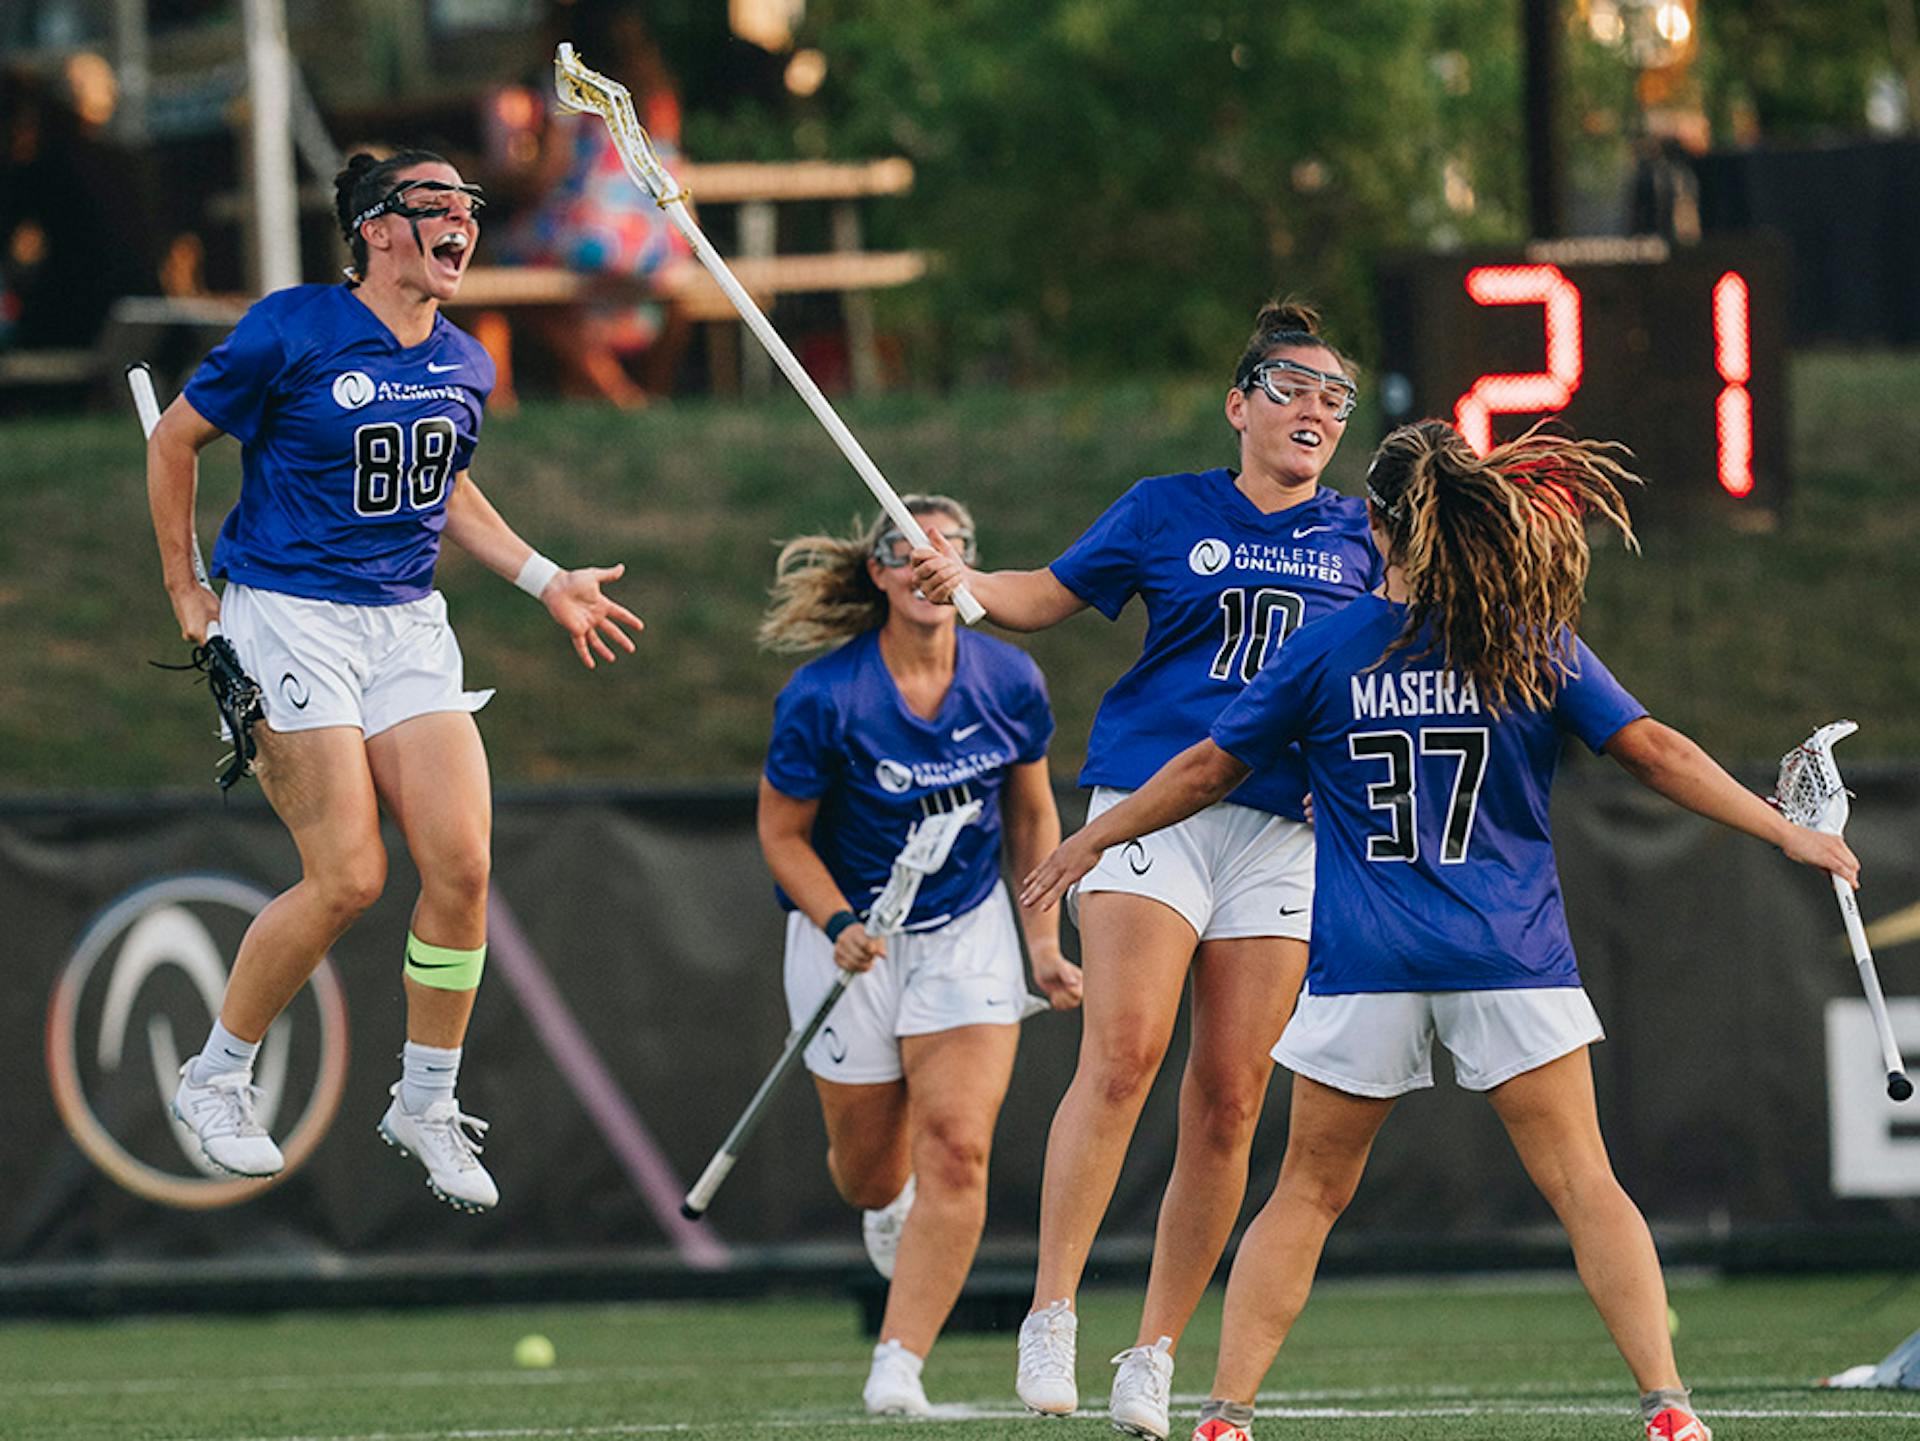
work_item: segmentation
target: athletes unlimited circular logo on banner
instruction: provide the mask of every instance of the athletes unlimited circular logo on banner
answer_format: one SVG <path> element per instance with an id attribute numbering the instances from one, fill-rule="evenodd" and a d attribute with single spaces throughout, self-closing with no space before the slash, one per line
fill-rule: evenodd
<path id="1" fill-rule="evenodd" d="M 1221 573 L 1231 561 L 1231 550 L 1225 541 L 1215 538 L 1207 538 L 1199 541 L 1190 550 L 1188 562 L 1194 573 L 1203 576 L 1212 576 Z"/>
<path id="2" fill-rule="evenodd" d="M 337 1112 L 346 1077 L 348 1044 L 345 995 L 330 958 L 323 958 L 313 977 L 264 1037 L 255 1065 L 258 1118 L 281 1139 L 287 1167 L 274 1179 L 238 1179 L 216 1171 L 205 1162 L 193 1137 L 170 1116 L 181 1063 L 196 1052 L 220 1010 L 229 963 L 247 926 L 272 897 L 240 880 L 211 875 L 181 875 L 148 882 L 114 902 L 90 923 L 58 977 L 49 1005 L 45 1056 L 56 1106 L 70 1134 L 90 1160 L 122 1187 L 146 1199 L 183 1209 L 217 1209 L 252 1198 L 295 1172 L 317 1147 Z M 276 1123 L 298 1109 L 290 1129 Z"/>
<path id="3" fill-rule="evenodd" d="M 332 387 L 333 400 L 344 410 L 358 409 L 371 401 L 374 395 L 374 386 L 370 377 L 364 372 L 355 370 L 342 373 L 334 381 Z"/>

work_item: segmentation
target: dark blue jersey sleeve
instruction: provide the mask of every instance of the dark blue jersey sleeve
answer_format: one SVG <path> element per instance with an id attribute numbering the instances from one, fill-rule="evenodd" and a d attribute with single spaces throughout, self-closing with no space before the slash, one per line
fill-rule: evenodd
<path id="1" fill-rule="evenodd" d="M 1139 587 L 1142 566 L 1148 549 L 1143 538 L 1152 528 L 1146 516 L 1145 480 L 1134 485 L 1049 567 L 1053 573 L 1072 592 L 1112 621 Z"/>
<path id="2" fill-rule="evenodd" d="M 832 703 L 825 694 L 796 677 L 781 693 L 776 702 L 775 718 L 764 771 L 767 779 L 782 794 L 801 800 L 819 799 L 830 787 L 834 778 L 834 762 L 840 753 Z"/>
<path id="3" fill-rule="evenodd" d="M 1037 664 L 1022 652 L 1025 663 L 1023 681 L 1018 698 L 1018 715 L 1027 740 L 1016 757 L 1018 763 L 1028 763 L 1045 758 L 1055 726 L 1055 722 L 1044 677 Z"/>
<path id="4" fill-rule="evenodd" d="M 1597 753 L 1625 726 L 1649 712 L 1624 688 L 1584 641 L 1575 640 L 1577 673 L 1561 685 L 1554 704 L 1554 718 L 1560 728 L 1574 735 Z"/>
<path id="5" fill-rule="evenodd" d="M 251 307 L 228 337 L 203 360 L 183 391 L 191 407 L 210 423 L 244 443 L 254 441 L 270 406 L 274 382 L 287 364 L 286 345 L 265 300 Z"/>

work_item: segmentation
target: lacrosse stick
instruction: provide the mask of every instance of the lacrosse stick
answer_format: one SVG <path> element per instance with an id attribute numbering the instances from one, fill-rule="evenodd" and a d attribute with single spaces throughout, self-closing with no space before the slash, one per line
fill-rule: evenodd
<path id="1" fill-rule="evenodd" d="M 687 1219 L 700 1220 L 738 1159 L 741 1149 L 762 1120 L 770 1102 L 847 990 L 856 973 L 836 967 L 837 975 L 810 1019 L 789 1035 L 782 1052 L 684 1200 L 680 1211 Z M 950 811 L 935 813 L 914 825 L 893 864 L 887 884 L 869 912 L 865 927 L 874 935 L 896 935 L 909 914 L 922 879 L 942 868 L 960 831 L 980 814 L 984 802 L 973 800 Z"/>
<path id="2" fill-rule="evenodd" d="M 692 218 L 685 202 L 691 197 L 666 170 L 634 112 L 628 89 L 585 66 L 570 43 L 562 42 L 555 53 L 555 78 L 558 101 L 564 109 L 597 116 L 607 125 L 626 170 L 635 184 L 654 198 L 755 335 L 838 446 L 903 536 L 916 548 L 930 545 L 925 531 L 860 444 Z M 954 607 L 969 625 L 984 618 L 984 608 L 963 585 L 953 596 Z"/>
<path id="3" fill-rule="evenodd" d="M 250 727 L 264 717 L 258 684 L 246 673 L 230 642 L 221 636 L 217 619 L 208 624 L 205 644 L 194 648 L 188 665 L 176 666 L 152 663 L 168 670 L 198 669 L 206 675 L 227 739 L 235 746 L 216 781 L 224 792 L 250 772 L 258 749 Z M 160 419 L 160 408 L 150 368 L 144 361 L 127 367 L 126 378 L 144 434 L 150 439 Z M 201 586 L 210 586 L 195 527 L 190 531 L 192 571 Z"/>
<path id="4" fill-rule="evenodd" d="M 1858 730 L 1855 722 L 1843 719 L 1824 726 L 1782 759 L 1775 794 L 1776 806 L 1789 821 L 1839 837 L 1849 817 L 1849 797 L 1832 754 L 1833 745 Z M 1854 889 L 1837 874 L 1832 880 L 1887 1071 L 1887 1094 L 1895 1101 L 1906 1101 L 1914 1092 L 1888 1017 L 1885 1000 L 1862 924 Z"/>

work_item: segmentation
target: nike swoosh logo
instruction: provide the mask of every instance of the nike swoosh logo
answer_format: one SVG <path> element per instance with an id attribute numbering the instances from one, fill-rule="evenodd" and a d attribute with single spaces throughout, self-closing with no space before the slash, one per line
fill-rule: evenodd
<path id="1" fill-rule="evenodd" d="M 1333 529 L 1331 525 L 1322 524 L 1301 528 L 1295 528 L 1292 535 L 1296 539 L 1300 539 L 1320 531 L 1327 531 Z"/>
<path id="2" fill-rule="evenodd" d="M 964 741 L 983 728 L 984 723 L 980 722 L 961 728 L 956 728 L 951 733 L 951 740 L 956 743 Z"/>
<path id="3" fill-rule="evenodd" d="M 428 362 L 426 366 L 429 372 L 437 374 L 450 372 L 461 368 L 460 362 L 444 365 Z"/>
<path id="4" fill-rule="evenodd" d="M 1305 910 L 1305 907 L 1287 907 L 1283 906 L 1278 908 L 1280 916 L 1289 916 L 1298 914 Z"/>
<path id="5" fill-rule="evenodd" d="M 459 966 L 466 963 L 461 961 L 455 961 L 443 963 L 436 963 L 414 960 L 410 963 L 413 969 L 441 969 Z"/>

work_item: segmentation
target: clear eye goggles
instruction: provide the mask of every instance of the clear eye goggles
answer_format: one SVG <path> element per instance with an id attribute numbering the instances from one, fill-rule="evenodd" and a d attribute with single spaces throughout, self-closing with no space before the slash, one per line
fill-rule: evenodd
<path id="1" fill-rule="evenodd" d="M 1263 361 L 1254 367 L 1243 387 L 1249 391 L 1257 384 L 1274 404 L 1289 405 L 1307 393 L 1317 391 L 1334 413 L 1335 420 L 1346 421 L 1357 404 L 1357 388 L 1351 380 L 1343 375 L 1323 372 L 1290 359 L 1275 358 Z"/>
<path id="2" fill-rule="evenodd" d="M 911 544 L 899 529 L 889 529 L 880 535 L 874 543 L 873 557 L 880 566 L 887 569 L 903 568 L 910 563 Z M 971 529 L 942 529 L 942 535 L 955 548 L 964 564 L 972 565 L 977 557 L 975 538 Z"/>
<path id="3" fill-rule="evenodd" d="M 409 219 L 436 218 L 446 216 L 452 210 L 455 197 L 464 198 L 469 215 L 476 215 L 487 204 L 482 188 L 476 184 L 456 184 L 433 180 L 410 180 L 402 183 L 381 200 L 361 213 L 354 219 L 351 229 L 357 234 L 361 225 L 384 214 L 393 214 Z"/>

